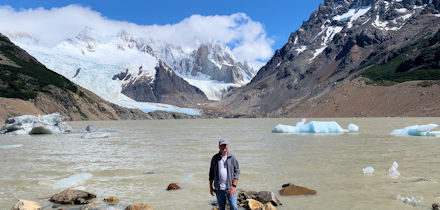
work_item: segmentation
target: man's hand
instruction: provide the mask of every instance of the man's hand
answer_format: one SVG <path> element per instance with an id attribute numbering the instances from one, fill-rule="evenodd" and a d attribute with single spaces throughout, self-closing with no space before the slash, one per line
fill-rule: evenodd
<path id="1" fill-rule="evenodd" d="M 232 186 L 230 186 L 230 194 L 231 196 L 235 195 L 236 192 L 236 188 Z"/>
<path id="2" fill-rule="evenodd" d="M 214 190 L 211 186 L 210 188 L 210 193 L 213 197 L 214 195 Z"/>

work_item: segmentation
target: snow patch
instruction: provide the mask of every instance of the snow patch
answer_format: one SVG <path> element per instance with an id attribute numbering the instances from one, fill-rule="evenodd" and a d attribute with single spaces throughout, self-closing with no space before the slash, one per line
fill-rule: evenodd
<path id="1" fill-rule="evenodd" d="M 353 22 L 357 20 L 360 17 L 367 13 L 371 8 L 371 6 L 364 6 L 359 8 L 353 9 L 351 9 L 347 12 L 341 15 L 340 15 L 333 17 L 333 20 L 342 21 L 346 22 L 347 21 L 348 21 L 347 26 L 349 28 L 351 28 L 353 24 Z"/>
<path id="2" fill-rule="evenodd" d="M 301 47 L 295 49 L 295 52 L 296 50 L 298 54 L 299 54 L 303 52 L 307 49 L 307 46 L 304 45 L 300 46 Z"/>
<path id="3" fill-rule="evenodd" d="M 314 53 L 313 52 L 313 56 L 310 60 L 309 58 L 309 62 L 311 62 L 321 53 L 325 50 L 326 47 L 327 49 L 327 45 L 323 46 L 322 48 L 316 49 Z"/>

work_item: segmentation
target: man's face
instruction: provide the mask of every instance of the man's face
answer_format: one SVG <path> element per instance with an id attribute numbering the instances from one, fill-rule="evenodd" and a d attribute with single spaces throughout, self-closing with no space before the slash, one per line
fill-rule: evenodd
<path id="1" fill-rule="evenodd" d="M 219 149 L 222 154 L 225 154 L 228 150 L 228 145 L 227 144 L 223 144 L 219 146 Z"/>

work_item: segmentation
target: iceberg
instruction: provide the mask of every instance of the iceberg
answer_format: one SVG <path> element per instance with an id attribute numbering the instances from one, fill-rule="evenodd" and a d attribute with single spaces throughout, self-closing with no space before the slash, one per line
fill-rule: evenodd
<path id="1" fill-rule="evenodd" d="M 322 134 L 329 133 L 349 133 L 347 132 L 353 133 L 358 131 L 359 127 L 357 125 L 350 123 L 347 129 L 343 129 L 337 122 L 333 121 L 326 122 L 324 121 L 311 121 L 305 124 L 306 120 L 305 118 L 301 121 L 296 123 L 296 126 L 291 126 L 287 125 L 279 124 L 271 131 L 274 133 L 318 133 Z"/>
<path id="2" fill-rule="evenodd" d="M 83 184 L 89 179 L 92 177 L 93 177 L 93 175 L 89 173 L 79 173 L 81 174 L 76 174 L 66 178 L 62 179 L 58 181 L 53 185 L 53 189 L 65 189 L 74 187 L 78 187 Z"/>
<path id="3" fill-rule="evenodd" d="M 440 137 L 440 131 L 431 131 L 434 129 L 439 126 L 436 124 L 427 124 L 425 125 L 416 125 L 410 126 L 400 129 L 396 129 L 392 131 L 391 135 L 398 136 L 425 136 Z"/>
<path id="4" fill-rule="evenodd" d="M 394 162 L 389 170 L 389 174 L 387 174 L 391 177 L 395 179 L 399 177 L 400 176 L 400 172 L 397 169 L 399 166 L 397 162 L 395 160 Z"/>
<path id="5" fill-rule="evenodd" d="M 363 168 L 363 174 L 366 175 L 372 175 L 374 172 L 374 168 L 370 166 L 367 166 L 369 167 Z"/>
<path id="6" fill-rule="evenodd" d="M 54 114 L 42 115 L 24 115 L 7 119 L 4 124 L 0 129 L 0 134 L 24 135 L 29 134 L 53 134 L 69 132 L 72 128 L 64 122 L 63 122 L 66 118 L 58 113 L 52 113 Z"/>

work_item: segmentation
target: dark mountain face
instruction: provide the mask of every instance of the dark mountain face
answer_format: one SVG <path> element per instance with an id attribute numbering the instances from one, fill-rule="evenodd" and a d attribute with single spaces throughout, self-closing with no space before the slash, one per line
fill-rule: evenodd
<path id="1" fill-rule="evenodd" d="M 175 74 L 164 62 L 160 61 L 156 68 L 156 73 L 154 79 L 145 76 L 139 77 L 134 80 L 129 80 L 132 75 L 123 72 L 117 75 L 115 75 L 113 79 L 126 80 L 130 81 L 123 86 L 122 93 L 135 100 L 141 102 L 150 102 L 163 103 L 177 105 L 193 104 L 208 101 L 207 96 L 199 89 L 193 86 Z"/>
<path id="2" fill-rule="evenodd" d="M 287 44 L 281 49 L 276 51 L 272 59 L 261 69 L 248 85 L 238 89 L 221 102 L 223 106 L 228 106 L 236 113 L 258 116 L 286 116 L 288 112 L 309 99 L 320 96 L 334 89 L 347 80 L 361 75 L 374 80 L 388 80 L 399 82 L 414 79 L 430 79 L 434 75 L 440 75 L 438 68 L 438 47 L 437 34 L 440 28 L 439 0 L 351 0 L 326 0 L 299 29 L 291 34 Z M 382 75 L 385 71 L 379 70 L 386 68 L 386 75 Z"/>

